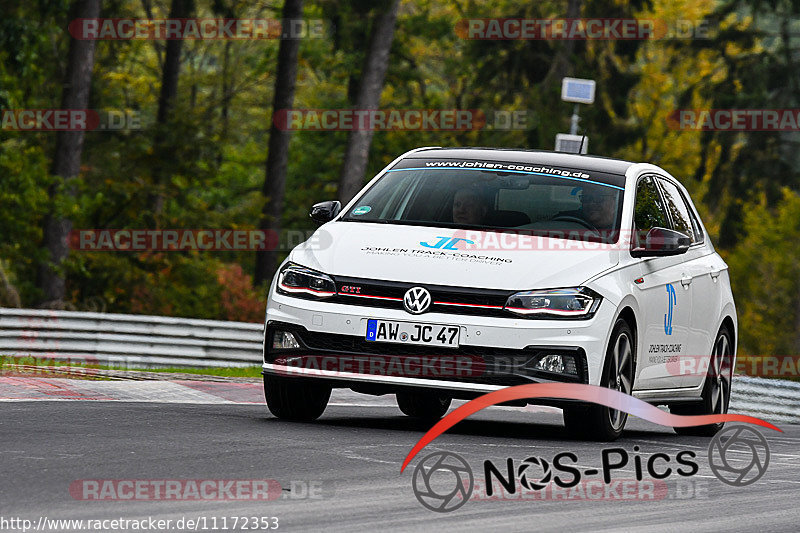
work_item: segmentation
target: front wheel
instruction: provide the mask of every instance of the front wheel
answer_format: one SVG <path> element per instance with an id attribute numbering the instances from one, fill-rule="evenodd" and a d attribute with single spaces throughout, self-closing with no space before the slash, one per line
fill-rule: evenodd
<path id="1" fill-rule="evenodd" d="M 681 415 L 713 415 L 726 414 L 728 410 L 731 388 L 733 350 L 732 335 L 724 325 L 717 335 L 711 355 L 700 402 L 689 404 L 676 404 L 670 406 L 670 413 Z M 724 425 L 724 421 L 720 423 L 700 426 L 684 427 L 674 427 L 675 432 L 680 435 L 713 437 Z"/>
<path id="2" fill-rule="evenodd" d="M 621 435 L 627 421 L 628 414 L 606 406 L 594 405 L 578 405 L 565 407 L 563 411 L 564 423 L 569 433 L 578 438 L 601 441 L 614 441 Z M 635 351 L 635 339 L 632 329 L 624 319 L 617 319 L 613 329 L 606 355 L 601 381 L 602 386 L 627 394 L 631 394 L 634 377 Z"/>
<path id="3" fill-rule="evenodd" d="M 427 421 L 434 421 L 439 419 L 446 413 L 450 406 L 451 402 L 451 398 L 431 393 L 421 393 L 397 392 L 396 397 L 398 406 L 403 413 L 411 417 Z"/>
<path id="4" fill-rule="evenodd" d="M 332 390 L 330 386 L 300 378 L 265 375 L 263 379 L 265 398 L 269 411 L 279 419 L 298 421 L 311 421 L 320 417 L 326 408 Z"/>

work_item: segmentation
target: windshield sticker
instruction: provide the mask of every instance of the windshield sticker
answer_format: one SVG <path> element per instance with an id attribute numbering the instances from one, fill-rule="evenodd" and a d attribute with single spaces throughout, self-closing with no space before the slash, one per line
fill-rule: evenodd
<path id="1" fill-rule="evenodd" d="M 371 211 L 371 207 L 366 205 L 364 206 L 360 206 L 355 208 L 352 212 L 353 215 L 362 215 L 370 212 Z"/>
<path id="2" fill-rule="evenodd" d="M 423 170 L 458 170 L 509 173 L 513 173 L 529 175 L 537 175 L 589 183 L 624 191 L 624 187 L 617 186 L 592 179 L 590 175 L 583 171 L 566 170 L 543 165 L 466 161 L 426 161 L 424 167 L 401 168 L 391 169 L 386 172 L 418 171 Z"/>

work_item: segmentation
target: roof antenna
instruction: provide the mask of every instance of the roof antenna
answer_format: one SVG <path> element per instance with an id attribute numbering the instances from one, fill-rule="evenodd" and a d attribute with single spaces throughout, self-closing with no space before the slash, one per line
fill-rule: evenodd
<path id="1" fill-rule="evenodd" d="M 584 142 L 586 138 L 586 134 L 584 134 L 581 139 L 581 143 L 579 148 L 578 155 L 580 155 L 583 153 L 582 150 L 584 143 Z"/>

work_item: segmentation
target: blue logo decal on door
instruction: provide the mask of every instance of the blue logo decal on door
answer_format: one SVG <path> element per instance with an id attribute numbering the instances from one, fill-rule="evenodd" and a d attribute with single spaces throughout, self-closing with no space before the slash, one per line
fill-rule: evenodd
<path id="1" fill-rule="evenodd" d="M 677 305 L 677 300 L 675 288 L 672 284 L 667 284 L 666 287 L 668 299 L 668 313 L 664 317 L 664 329 L 666 335 L 672 335 L 672 330 L 673 306 Z"/>

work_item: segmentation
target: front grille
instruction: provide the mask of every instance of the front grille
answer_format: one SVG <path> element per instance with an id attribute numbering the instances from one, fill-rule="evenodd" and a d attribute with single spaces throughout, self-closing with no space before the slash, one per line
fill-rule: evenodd
<path id="1" fill-rule="evenodd" d="M 337 294 L 326 299 L 324 301 L 353 305 L 394 309 L 404 309 L 403 298 L 408 289 L 419 286 L 426 288 L 430 292 L 433 303 L 426 312 L 438 312 L 451 314 L 516 318 L 520 317 L 504 309 L 506 301 L 516 291 L 443 286 L 416 283 L 373 280 L 335 276 Z M 291 296 L 312 299 L 316 299 L 315 297 L 298 293 Z"/>

